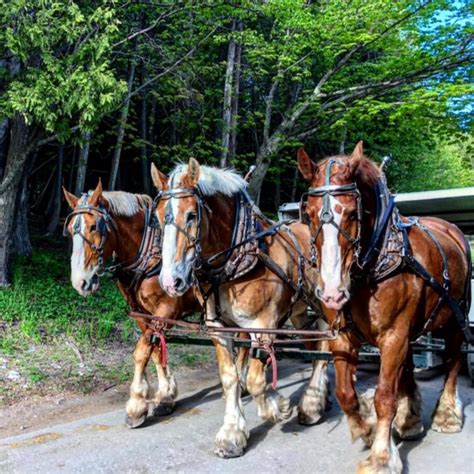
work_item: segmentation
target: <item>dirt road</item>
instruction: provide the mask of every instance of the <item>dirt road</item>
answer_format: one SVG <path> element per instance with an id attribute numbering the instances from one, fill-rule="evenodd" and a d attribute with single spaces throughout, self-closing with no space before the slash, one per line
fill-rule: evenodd
<path id="1" fill-rule="evenodd" d="M 141 429 L 129 430 L 124 426 L 124 408 L 62 424 L 62 418 L 50 419 L 50 426 L 40 430 L 0 440 L 0 472 L 84 472 L 123 473 L 173 472 L 233 472 L 354 473 L 357 462 L 368 456 L 361 442 L 351 443 L 345 419 L 335 401 L 322 424 L 310 427 L 299 426 L 295 416 L 285 423 L 274 425 L 264 423 L 258 418 L 254 402 L 247 396 L 244 401 L 245 411 L 251 435 L 247 451 L 242 458 L 226 460 L 219 459 L 212 453 L 214 438 L 222 422 L 223 404 L 219 383 L 216 379 L 210 382 L 195 381 L 199 388 L 181 394 L 176 412 L 170 416 L 153 420 Z M 467 378 L 461 378 L 460 394 L 464 404 L 465 424 L 462 433 L 449 435 L 437 433 L 429 429 L 431 415 L 443 379 L 439 376 L 432 380 L 420 382 L 424 405 L 424 422 L 428 432 L 423 439 L 415 442 L 403 442 L 398 446 L 408 473 L 474 473 L 474 392 Z M 309 366 L 305 364 L 280 363 L 279 389 L 296 404 L 305 380 L 309 375 Z M 372 385 L 374 377 L 367 373 L 360 373 L 358 386 L 361 390 Z M 192 387 L 189 379 L 185 387 Z"/>

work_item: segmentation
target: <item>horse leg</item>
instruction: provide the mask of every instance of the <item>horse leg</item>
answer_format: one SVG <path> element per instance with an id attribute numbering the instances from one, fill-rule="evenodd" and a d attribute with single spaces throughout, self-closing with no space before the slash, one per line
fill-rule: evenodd
<path id="1" fill-rule="evenodd" d="M 250 349 L 247 347 L 240 347 L 238 350 L 236 364 L 240 382 L 242 395 L 245 395 L 247 392 L 246 381 L 248 370 L 248 362 Z M 243 332 L 240 337 L 244 336 Z M 247 336 L 247 334 L 244 335 Z"/>
<path id="2" fill-rule="evenodd" d="M 137 343 L 133 354 L 134 364 L 134 374 L 132 383 L 130 389 L 130 397 L 126 405 L 126 424 L 131 428 L 136 428 L 142 425 L 145 421 L 148 411 L 148 404 L 147 400 L 150 395 L 151 390 L 147 380 L 145 371 L 152 352 L 152 346 L 149 339 L 149 335 L 146 331 L 141 336 Z"/>
<path id="3" fill-rule="evenodd" d="M 158 382 L 158 386 L 152 401 L 154 406 L 153 411 L 153 416 L 166 416 L 173 412 L 175 405 L 175 401 L 178 393 L 176 381 L 169 368 L 169 366 L 163 367 L 161 363 L 161 350 L 160 346 L 155 345 L 151 355 L 156 367 Z"/>
<path id="4" fill-rule="evenodd" d="M 458 327 L 453 325 L 446 328 L 445 339 L 444 361 L 446 368 L 446 376 L 443 390 L 432 416 L 432 429 L 441 432 L 452 433 L 461 431 L 463 421 L 462 408 L 462 404 L 457 391 L 457 379 L 462 363 L 462 358 L 461 347 L 463 340 L 463 336 Z"/>
<path id="5" fill-rule="evenodd" d="M 256 401 L 258 408 L 258 414 L 263 420 L 275 423 L 282 420 L 288 419 L 291 415 L 292 410 L 290 404 L 290 400 L 282 396 L 276 391 L 267 387 L 266 378 L 266 364 L 258 358 L 250 358 L 249 367 L 247 377 L 247 388 L 249 392 Z"/>
<path id="6" fill-rule="evenodd" d="M 379 378 L 374 400 L 377 419 L 374 438 L 369 457 L 358 465 L 357 474 L 381 473 L 398 474 L 402 472 L 402 463 L 391 432 L 392 424 L 397 411 L 397 397 L 399 381 L 408 352 L 408 337 L 387 337 L 380 347 L 381 353 L 381 364 Z"/>
<path id="7" fill-rule="evenodd" d="M 313 361 L 313 368 L 311 376 L 304 390 L 298 406 L 298 423 L 305 425 L 312 425 L 318 423 L 321 419 L 327 407 L 329 394 L 329 383 L 327 374 L 328 364 L 328 360 L 317 360 Z M 329 351 L 329 341 L 319 341 L 315 348 L 317 350 L 327 352 Z"/>
<path id="8" fill-rule="evenodd" d="M 407 440 L 416 438 L 423 433 L 424 429 L 421 417 L 421 407 L 422 401 L 420 392 L 414 377 L 414 371 L 413 356 L 411 348 L 409 349 L 399 384 L 397 412 L 394 421 L 394 428 L 399 438 Z"/>
<path id="9" fill-rule="evenodd" d="M 213 342 L 215 347 L 221 382 L 224 394 L 225 404 L 225 409 L 224 422 L 216 437 L 214 453 L 223 458 L 227 458 L 238 457 L 242 455 L 246 446 L 249 434 L 246 424 L 241 401 L 241 391 L 238 372 L 232 356 L 232 340 L 214 337 Z"/>
<path id="10" fill-rule="evenodd" d="M 360 437 L 364 441 L 367 446 L 371 446 L 373 439 L 373 429 L 375 421 L 375 417 L 373 413 L 373 402 L 365 397 L 358 398 L 354 385 L 356 373 L 356 367 L 358 359 L 358 351 L 354 342 L 350 338 L 349 334 L 340 334 L 336 340 L 330 342 L 330 346 L 334 361 L 336 380 L 336 397 L 341 408 L 346 415 L 353 442 Z"/>

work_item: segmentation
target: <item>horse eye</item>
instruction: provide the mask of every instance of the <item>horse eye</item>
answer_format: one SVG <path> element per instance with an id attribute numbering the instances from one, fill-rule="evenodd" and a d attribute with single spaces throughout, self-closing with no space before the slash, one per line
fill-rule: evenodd
<path id="1" fill-rule="evenodd" d="M 90 232 L 92 232 L 96 231 L 97 227 L 96 224 L 94 224 L 90 226 Z"/>
<path id="2" fill-rule="evenodd" d="M 358 219 L 358 215 L 357 211 L 352 211 L 349 215 L 349 220 L 354 221 Z"/>
<path id="3" fill-rule="evenodd" d="M 195 212 L 189 212 L 186 217 L 186 223 L 189 224 L 196 219 L 197 215 Z"/>

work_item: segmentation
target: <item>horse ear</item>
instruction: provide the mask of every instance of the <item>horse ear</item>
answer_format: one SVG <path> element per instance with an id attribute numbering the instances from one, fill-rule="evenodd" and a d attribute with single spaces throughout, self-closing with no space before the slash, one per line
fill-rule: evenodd
<path id="1" fill-rule="evenodd" d="M 309 156 L 303 148 L 299 148 L 297 153 L 298 167 L 305 180 L 310 181 L 312 180 L 315 174 L 317 168 L 315 163 L 311 160 Z"/>
<path id="2" fill-rule="evenodd" d="M 360 160 L 364 155 L 363 145 L 363 141 L 359 141 L 355 147 L 351 155 L 351 159 Z"/>
<path id="3" fill-rule="evenodd" d="M 97 206 L 100 202 L 102 195 L 103 189 L 101 180 L 100 177 L 96 188 L 88 200 L 89 205 L 93 206 Z"/>
<path id="4" fill-rule="evenodd" d="M 187 175 L 190 181 L 190 186 L 193 187 L 197 186 L 198 180 L 199 182 L 200 170 L 200 165 L 198 161 L 194 158 L 192 156 L 189 160 L 188 164 Z"/>
<path id="5" fill-rule="evenodd" d="M 73 209 L 75 208 L 79 200 L 80 199 L 73 194 L 67 191 L 65 187 L 64 186 L 62 187 L 65 198 L 70 208 Z"/>
<path id="6" fill-rule="evenodd" d="M 168 188 L 168 178 L 165 174 L 158 170 L 158 169 L 154 163 L 151 163 L 151 175 L 153 183 L 158 191 L 162 191 Z"/>

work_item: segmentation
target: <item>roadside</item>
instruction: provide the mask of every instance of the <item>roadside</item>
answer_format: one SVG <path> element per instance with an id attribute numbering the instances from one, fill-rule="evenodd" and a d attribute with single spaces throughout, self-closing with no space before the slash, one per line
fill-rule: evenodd
<path id="1" fill-rule="evenodd" d="M 86 394 L 80 391 L 78 385 L 68 386 L 66 379 L 61 377 L 63 389 L 58 391 L 58 385 L 50 385 L 50 393 L 46 393 L 46 386 L 39 387 L 36 383 L 30 392 L 24 386 L 21 392 L 16 392 L 15 400 L 0 407 L 0 438 L 26 433 L 57 424 L 70 422 L 79 419 L 115 410 L 122 410 L 125 418 L 125 404 L 128 398 L 131 379 L 131 356 L 130 352 L 122 362 L 128 369 L 121 374 L 123 378 L 127 375 L 127 382 L 114 382 L 109 378 L 102 378 L 96 376 L 96 384 L 93 390 L 89 387 L 90 393 Z M 173 369 L 178 386 L 179 393 L 185 393 L 205 386 L 218 381 L 217 370 L 212 359 L 212 348 L 193 348 L 192 351 L 198 350 L 200 354 L 191 354 L 190 348 L 184 348 L 172 347 L 170 351 L 172 360 L 179 360 L 187 357 L 207 359 L 206 363 L 198 362 L 194 368 L 189 365 L 182 365 Z M 148 373 L 150 383 L 156 383 L 151 363 Z M 113 359 L 117 362 L 120 353 L 115 353 Z M 172 361 L 171 366 L 177 366 Z"/>

